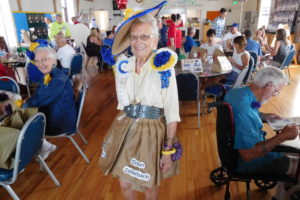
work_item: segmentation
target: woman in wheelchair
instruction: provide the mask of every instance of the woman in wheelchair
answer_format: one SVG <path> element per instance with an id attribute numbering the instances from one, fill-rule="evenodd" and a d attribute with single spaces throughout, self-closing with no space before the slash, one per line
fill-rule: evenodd
<path id="1" fill-rule="evenodd" d="M 56 52 L 52 49 L 48 47 L 41 47 L 36 49 L 35 53 L 35 57 L 34 61 L 39 70 L 45 75 L 38 87 L 33 96 L 27 100 L 23 106 L 23 108 L 30 107 L 38 107 L 40 112 L 43 112 L 45 115 L 47 120 L 46 125 L 46 135 L 55 135 L 73 133 L 76 131 L 76 123 L 77 113 L 75 103 L 75 99 L 71 82 L 68 76 L 62 71 L 56 68 L 57 60 L 56 56 Z M 43 158 L 46 159 L 50 153 L 52 153 L 56 148 L 56 146 L 50 143 L 45 140 L 43 144 L 42 150 Z"/>
<path id="2" fill-rule="evenodd" d="M 235 124 L 235 128 L 234 149 L 237 149 L 239 153 L 238 167 L 238 171 L 243 173 L 260 174 L 272 174 L 276 175 L 285 174 L 292 176 L 295 174 L 297 167 L 297 160 L 294 159 L 277 152 L 271 152 L 275 147 L 285 141 L 294 139 L 299 135 L 300 131 L 299 126 L 293 125 L 286 126 L 275 136 L 269 139 L 265 139 L 265 133 L 262 129 L 264 121 L 272 119 L 281 118 L 276 114 L 264 113 L 260 113 L 258 109 L 271 98 L 279 94 L 279 92 L 288 82 L 287 78 L 279 69 L 272 67 L 267 67 L 257 72 L 257 73 L 253 81 L 249 86 L 240 88 L 235 88 L 231 90 L 226 94 L 225 99 L 232 106 Z M 281 192 L 277 192 L 277 199 L 281 199 Z"/>

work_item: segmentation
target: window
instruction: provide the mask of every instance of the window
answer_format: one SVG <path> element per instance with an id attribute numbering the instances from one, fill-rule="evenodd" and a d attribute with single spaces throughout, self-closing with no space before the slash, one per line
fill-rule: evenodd
<path id="1" fill-rule="evenodd" d="M 4 37 L 7 44 L 8 48 L 13 48 L 18 46 L 17 36 L 16 34 L 15 25 L 9 2 L 9 0 L 1 0 L 0 3 L 0 35 Z"/>
<path id="2" fill-rule="evenodd" d="M 258 21 L 258 26 L 259 28 L 263 26 L 267 27 L 269 23 L 270 12 L 271 8 L 271 0 L 263 0 L 259 1 L 261 2 Z"/>

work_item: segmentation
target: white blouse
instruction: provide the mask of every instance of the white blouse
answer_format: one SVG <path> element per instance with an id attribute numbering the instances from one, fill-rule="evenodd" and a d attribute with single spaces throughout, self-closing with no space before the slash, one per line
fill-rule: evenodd
<path id="1" fill-rule="evenodd" d="M 223 52 L 223 50 L 221 46 L 222 45 L 216 44 L 214 44 L 210 46 L 208 43 L 204 43 L 206 44 L 203 44 L 199 47 L 202 48 L 207 49 L 207 56 L 213 56 L 213 54 L 216 48 L 217 49 L 218 49 Z"/>
<path id="2" fill-rule="evenodd" d="M 168 88 L 162 88 L 161 78 L 161 74 L 157 71 L 151 68 L 150 62 L 151 56 L 141 69 L 140 75 L 136 73 L 135 70 L 136 57 L 134 56 L 128 58 L 123 55 L 121 55 L 118 59 L 117 63 L 115 64 L 116 86 L 118 101 L 118 109 L 123 110 L 125 106 L 126 106 L 135 101 L 143 105 L 152 106 L 164 109 L 164 113 L 166 120 L 167 124 L 171 122 L 176 122 L 180 121 L 178 96 L 177 85 L 175 74 L 175 71 L 173 67 L 170 69 L 171 75 L 169 78 L 169 84 Z M 128 64 L 126 63 L 128 60 Z"/>
<path id="3" fill-rule="evenodd" d="M 250 56 L 249 52 L 247 51 L 246 50 L 241 53 L 237 53 L 237 52 L 234 48 L 234 52 L 232 58 L 238 65 L 243 66 L 243 62 L 241 56 L 242 58 L 242 55 L 246 54 Z M 236 73 L 240 73 L 242 71 L 233 65 L 233 71 L 238 72 Z M 248 66 L 249 65 L 245 66 L 247 68 Z"/>

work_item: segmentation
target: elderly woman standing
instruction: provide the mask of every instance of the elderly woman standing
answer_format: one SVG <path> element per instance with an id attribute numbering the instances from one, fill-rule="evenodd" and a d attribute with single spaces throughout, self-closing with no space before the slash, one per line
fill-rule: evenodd
<path id="1" fill-rule="evenodd" d="M 166 178 L 174 175 L 178 173 L 178 163 L 182 150 L 176 136 L 176 130 L 177 124 L 180 120 L 178 98 L 174 67 L 177 61 L 177 56 L 175 52 L 165 48 L 156 50 L 159 35 L 156 21 L 154 17 L 166 2 L 163 2 L 155 7 L 131 16 L 121 25 L 116 33 L 112 50 L 113 54 L 120 54 L 130 46 L 134 55 L 129 58 L 121 55 L 115 65 L 116 71 L 116 86 L 118 101 L 118 109 L 122 111 L 116 117 L 103 143 L 103 149 L 99 164 L 106 175 L 110 173 L 119 178 L 120 185 L 125 199 L 136 199 L 134 190 L 143 191 L 147 200 L 158 198 L 159 186 L 162 178 Z"/>
<path id="2" fill-rule="evenodd" d="M 77 113 L 75 105 L 75 99 L 71 82 L 68 76 L 61 70 L 55 67 L 57 63 L 56 52 L 52 48 L 46 47 L 40 47 L 35 50 L 35 56 L 34 60 L 35 64 L 38 68 L 44 75 L 44 77 L 38 87 L 34 95 L 26 101 L 22 108 L 31 107 L 38 107 L 40 112 L 43 112 L 47 119 L 45 135 L 57 135 L 65 133 L 74 133 L 76 130 L 76 125 Z M 45 160 L 56 148 L 55 145 L 45 141 L 42 148 L 42 156 Z"/>

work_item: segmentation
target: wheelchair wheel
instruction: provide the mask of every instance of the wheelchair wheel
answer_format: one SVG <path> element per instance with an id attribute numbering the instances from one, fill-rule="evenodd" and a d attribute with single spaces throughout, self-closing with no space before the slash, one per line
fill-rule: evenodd
<path id="1" fill-rule="evenodd" d="M 258 180 L 254 180 L 255 183 L 257 187 L 258 187 L 263 190 L 267 190 L 271 189 L 275 187 L 277 183 L 277 181 L 270 181 Z"/>
<path id="2" fill-rule="evenodd" d="M 225 195 L 224 200 L 230 200 L 230 193 L 225 193 Z"/>
<path id="3" fill-rule="evenodd" d="M 225 168 L 220 167 L 215 169 L 210 173 L 210 178 L 212 182 L 216 185 L 221 186 L 226 184 L 228 179 L 228 176 L 225 170 L 223 169 Z"/>

